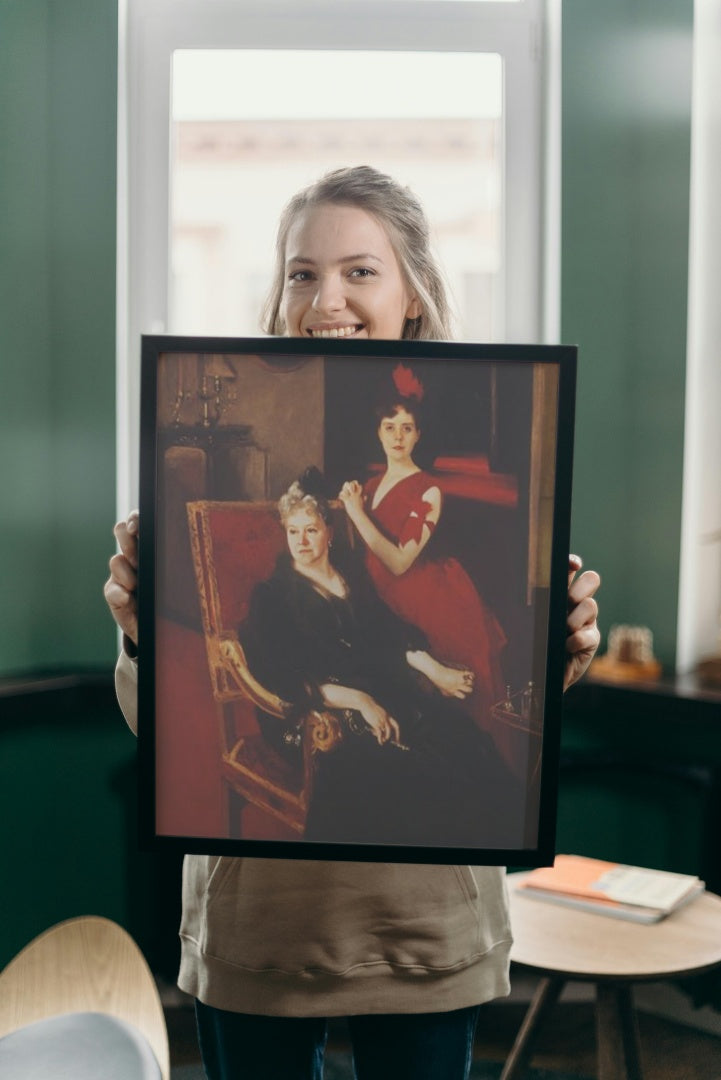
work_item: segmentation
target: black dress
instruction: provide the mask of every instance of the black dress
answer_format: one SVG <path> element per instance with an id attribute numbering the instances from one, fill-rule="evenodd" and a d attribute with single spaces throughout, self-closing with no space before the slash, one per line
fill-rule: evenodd
<path id="1" fill-rule="evenodd" d="M 343 574 L 349 589 L 344 599 L 331 595 L 294 570 L 288 556 L 281 558 L 271 579 L 258 585 L 252 595 L 250 613 L 238 632 L 252 672 L 266 687 L 294 705 L 300 717 L 308 708 L 326 709 L 319 687 L 329 682 L 367 692 L 397 720 L 404 749 L 389 743 L 381 747 L 356 713 L 352 727 L 333 751 L 315 755 L 315 774 L 304 839 L 341 843 L 505 848 L 522 846 L 523 794 L 485 733 L 481 732 L 463 710 L 463 704 L 443 697 L 408 665 L 405 652 L 427 647 L 422 634 L 395 616 L 377 596 L 370 581 L 359 572 Z M 261 714 L 258 721 L 265 736 L 287 755 L 295 752 L 283 740 L 285 723 Z"/>

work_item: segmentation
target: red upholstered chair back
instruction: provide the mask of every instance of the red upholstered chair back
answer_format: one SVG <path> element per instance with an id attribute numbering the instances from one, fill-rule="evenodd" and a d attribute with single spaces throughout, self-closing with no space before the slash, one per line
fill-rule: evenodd
<path id="1" fill-rule="evenodd" d="M 269 712 L 283 712 L 273 694 L 264 695 L 246 678 L 242 668 L 244 658 L 237 640 L 237 630 L 247 616 L 254 586 L 271 576 L 279 555 L 286 547 L 285 533 L 278 518 L 275 502 L 227 502 L 202 500 L 187 503 L 192 555 L 199 595 L 203 630 L 205 636 L 214 695 L 219 702 L 237 699 L 240 692 Z M 340 504 L 333 504 L 335 536 L 341 545 L 353 545 L 352 528 Z"/>
<path id="2" fill-rule="evenodd" d="M 196 576 L 201 589 L 201 608 L 205 633 L 233 633 L 246 617 L 253 588 L 272 574 L 277 559 L 285 546 L 285 538 L 274 503 L 200 501 L 187 504 Z M 204 586 L 206 605 L 204 605 L 202 592 Z"/>

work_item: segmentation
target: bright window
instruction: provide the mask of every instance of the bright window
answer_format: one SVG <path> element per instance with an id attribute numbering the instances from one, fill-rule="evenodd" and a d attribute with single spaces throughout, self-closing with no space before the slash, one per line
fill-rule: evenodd
<path id="1" fill-rule="evenodd" d="M 457 315 L 457 336 L 469 340 L 499 340 L 503 335 L 502 257 L 503 192 L 503 67 L 498 55 L 359 51 L 183 51 L 174 55 L 172 86 L 173 136 L 171 157 L 169 329 L 175 333 L 258 334 L 259 314 L 271 277 L 276 223 L 288 197 L 326 171 L 341 166 L 370 163 L 410 186 L 423 202 L 432 225 L 435 250 L 445 270 Z M 260 99 L 254 89 L 262 84 L 270 88 Z"/>
<path id="2" fill-rule="evenodd" d="M 545 179 L 554 161 L 544 152 L 555 123 L 547 108 L 556 0 L 304 0 L 303 4 L 274 0 L 120 0 L 118 343 L 118 507 L 123 514 L 136 500 L 140 334 L 160 332 L 251 335 L 259 332 L 258 314 L 269 284 L 274 231 L 281 208 L 296 190 L 328 170 L 346 164 L 371 163 L 410 185 L 424 201 L 453 298 L 459 337 L 474 340 L 535 341 L 555 338 L 557 222 L 549 231 Z"/>

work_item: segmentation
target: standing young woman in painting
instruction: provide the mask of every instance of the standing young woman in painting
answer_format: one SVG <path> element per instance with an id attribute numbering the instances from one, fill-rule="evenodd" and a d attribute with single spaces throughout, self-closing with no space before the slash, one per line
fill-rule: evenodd
<path id="1" fill-rule="evenodd" d="M 339 496 L 366 546 L 366 566 L 379 594 L 396 614 L 424 632 L 435 655 L 467 666 L 473 674 L 472 692 L 466 706 L 480 728 L 490 733 L 512 768 L 512 743 L 504 743 L 503 732 L 494 730 L 490 707 L 502 697 L 503 689 L 500 654 L 506 638 L 492 611 L 483 603 L 469 575 L 456 558 L 436 556 L 433 537 L 442 515 L 442 494 L 437 480 L 415 463 L 414 451 L 423 434 L 421 414 L 425 389 L 410 368 L 400 363 L 393 371 L 392 383 L 376 407 L 377 433 L 386 458 L 386 470 L 364 484 L 351 480 L 344 484 Z"/>
<path id="2" fill-rule="evenodd" d="M 468 1075 L 479 1004 L 509 992 L 508 970 L 511 939 L 503 869 L 495 867 L 430 866 L 192 856 L 185 857 L 179 986 L 196 998 L 201 1051 L 209 1080 L 320 1080 L 328 1016 L 348 1016 L 358 1080 L 464 1080 Z M 270 333 L 316 337 L 444 337 L 447 333 L 445 299 L 429 252 L 426 221 L 417 200 L 394 181 L 365 166 L 333 173 L 291 200 L 279 229 L 277 273 L 266 326 Z M 137 638 L 137 514 L 114 529 L 122 552 L 112 558 L 105 596 L 128 644 L 118 663 L 117 692 L 129 723 L 135 720 L 137 674 L 131 657 Z M 576 578 L 580 560 L 570 564 L 566 686 L 582 676 L 599 643 L 594 600 L 599 577 L 590 571 Z"/>

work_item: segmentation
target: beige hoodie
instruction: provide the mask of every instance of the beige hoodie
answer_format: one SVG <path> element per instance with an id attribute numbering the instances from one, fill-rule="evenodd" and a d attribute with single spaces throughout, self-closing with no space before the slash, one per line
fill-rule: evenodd
<path id="1" fill-rule="evenodd" d="M 484 867 L 290 860 L 187 855 L 184 862 L 179 987 L 207 1004 L 227 1010 L 278 1016 L 319 1016 L 446 1011 L 481 1003 L 509 993 L 508 969 L 511 940 L 504 869 Z M 119 702 L 131 729 L 137 729 L 137 666 L 124 652 L 117 663 L 116 684 Z"/>

